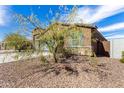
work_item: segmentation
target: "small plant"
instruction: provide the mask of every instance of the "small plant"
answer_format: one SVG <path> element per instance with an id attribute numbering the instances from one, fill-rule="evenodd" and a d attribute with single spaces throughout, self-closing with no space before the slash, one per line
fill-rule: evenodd
<path id="1" fill-rule="evenodd" d="M 124 63 L 124 58 L 121 58 L 120 61 L 122 63 Z"/>
<path id="2" fill-rule="evenodd" d="M 90 65 L 94 67 L 97 67 L 98 63 L 98 61 L 96 57 L 90 57 Z"/>
<path id="3" fill-rule="evenodd" d="M 124 51 L 122 51 L 122 56 L 124 59 Z"/>
<path id="4" fill-rule="evenodd" d="M 124 51 L 122 51 L 122 58 L 120 60 L 121 63 L 124 63 Z"/>

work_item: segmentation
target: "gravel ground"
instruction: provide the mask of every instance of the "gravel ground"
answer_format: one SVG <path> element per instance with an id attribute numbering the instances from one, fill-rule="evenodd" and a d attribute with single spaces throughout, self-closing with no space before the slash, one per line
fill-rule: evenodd
<path id="1" fill-rule="evenodd" d="M 4 63 L 0 64 L 0 87 L 12 87 L 10 88 L 17 87 L 22 87 L 39 88 L 37 87 L 46 88 L 62 88 L 66 87 L 71 88 L 81 88 L 100 87 L 105 88 L 110 87 L 108 88 L 117 87 L 124 87 L 124 64 L 120 63 L 119 60 L 115 59 L 112 59 L 104 57 L 100 57 L 96 59 L 95 59 L 97 63 L 94 64 L 87 60 L 89 60 L 89 59 L 82 57 L 74 57 L 65 61 L 65 63 L 61 63 L 48 65 L 42 65 L 42 63 L 38 61 L 40 59 L 32 59 L 28 60 L 16 62 Z"/>

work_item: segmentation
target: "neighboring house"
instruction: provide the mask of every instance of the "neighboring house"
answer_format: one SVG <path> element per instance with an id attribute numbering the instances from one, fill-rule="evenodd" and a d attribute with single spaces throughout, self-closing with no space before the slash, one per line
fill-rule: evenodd
<path id="1" fill-rule="evenodd" d="M 124 51 L 124 38 L 112 38 L 114 39 L 109 39 L 110 43 L 110 57 L 112 58 L 116 58 L 120 59 L 122 56 L 122 51 Z"/>
<path id="2" fill-rule="evenodd" d="M 56 27 L 56 29 L 62 29 L 60 30 L 66 29 L 71 32 L 71 34 L 73 37 L 66 39 L 65 47 L 70 48 L 71 48 L 75 51 L 73 52 L 81 55 L 87 55 L 91 56 L 95 54 L 98 56 L 108 56 L 109 58 L 110 45 L 109 41 L 107 41 L 99 31 L 98 31 L 96 26 L 94 26 L 83 24 L 70 24 L 58 23 L 54 23 L 56 24 L 51 25 Z M 39 34 L 43 34 L 41 33 L 47 31 L 45 30 L 50 30 L 49 26 L 47 29 L 43 29 L 39 28 L 34 29 L 32 33 L 33 33 L 33 38 L 34 44 L 37 50 L 38 47 L 39 49 L 40 44 L 39 39 Z M 74 30 L 70 28 L 76 27 L 76 31 L 72 31 Z"/>

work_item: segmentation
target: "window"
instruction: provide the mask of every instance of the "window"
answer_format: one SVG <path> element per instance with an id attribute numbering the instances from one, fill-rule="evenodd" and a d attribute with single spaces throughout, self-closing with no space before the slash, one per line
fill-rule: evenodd
<path id="1" fill-rule="evenodd" d="M 69 47 L 82 47 L 83 45 L 83 32 L 79 31 L 72 31 L 71 33 L 70 31 L 70 36 L 68 41 Z"/>
<path id="2" fill-rule="evenodd" d="M 35 41 L 35 46 L 36 50 L 40 50 L 38 51 L 42 50 L 44 52 L 48 52 L 49 50 L 46 44 L 43 44 L 38 40 Z"/>

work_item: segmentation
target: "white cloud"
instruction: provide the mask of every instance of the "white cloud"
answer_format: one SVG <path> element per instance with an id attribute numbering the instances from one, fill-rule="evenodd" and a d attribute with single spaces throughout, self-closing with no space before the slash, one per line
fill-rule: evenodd
<path id="1" fill-rule="evenodd" d="M 91 24 L 96 23 L 104 19 L 120 13 L 124 12 L 124 6 L 120 5 L 105 5 L 103 6 L 99 6 L 95 8 L 92 8 L 88 6 L 83 7 L 79 8 L 77 15 L 75 18 L 75 22 L 78 23 L 76 22 L 83 23 L 81 22 L 85 23 L 89 23 Z M 121 23 L 117 23 L 104 27 L 97 29 L 101 32 L 110 32 L 107 37 L 106 35 L 105 37 L 109 39 L 110 38 L 124 38 L 124 35 L 122 34 L 116 34 L 118 33 L 111 34 L 111 32 L 115 32 L 116 31 L 117 33 L 117 30 L 122 29 L 124 29 L 124 22 L 119 22 Z M 79 21 L 80 20 L 82 21 Z"/>
<path id="2" fill-rule="evenodd" d="M 84 23 L 95 23 L 100 21 L 108 17 L 115 15 L 119 13 L 124 12 L 124 6 L 120 5 L 106 5 L 102 6 L 99 6 L 95 8 L 92 8 L 87 6 L 79 8 L 77 15 L 75 19 L 77 19 L 74 21 L 78 22 L 79 20 L 83 20 Z"/>
<path id="3" fill-rule="evenodd" d="M 8 16 L 8 7 L 6 6 L 0 6 L 0 26 L 2 26 L 7 25 L 5 24 L 9 21 L 8 18 L 9 14 Z"/>
<path id="4" fill-rule="evenodd" d="M 106 37 L 108 39 L 119 38 L 124 38 L 124 35 L 114 35 Z"/>
<path id="5" fill-rule="evenodd" d="M 120 23 L 113 24 L 102 28 L 97 29 L 101 32 L 112 32 L 120 29 L 124 29 L 124 22 L 122 22 Z"/>

